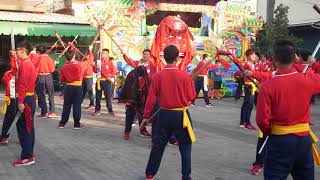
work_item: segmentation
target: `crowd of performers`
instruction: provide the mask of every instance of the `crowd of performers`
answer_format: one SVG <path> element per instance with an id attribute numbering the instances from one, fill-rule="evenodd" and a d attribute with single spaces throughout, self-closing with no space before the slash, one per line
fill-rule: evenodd
<path id="1" fill-rule="evenodd" d="M 297 51 L 293 43 L 287 40 L 280 40 L 275 43 L 272 63 L 263 56 L 259 59 L 253 49 L 247 50 L 245 63 L 238 64 L 240 71 L 234 74 L 238 84 L 236 99 L 240 98 L 243 85 L 245 97 L 241 108 L 240 126 L 249 130 L 257 130 L 250 122 L 252 108 L 256 103 L 256 119 L 259 130 L 259 135 L 256 154 L 256 159 L 251 170 L 251 174 L 258 174 L 264 167 L 264 176 L 266 180 L 286 179 L 289 173 L 295 179 L 314 180 L 314 162 L 320 163 L 315 143 L 316 139 L 310 128 L 310 103 L 314 102 L 313 96 L 320 92 L 320 63 L 315 61 L 309 52 L 301 50 Z M 182 165 L 182 180 L 191 180 L 191 146 L 196 140 L 188 107 L 195 105 L 195 100 L 200 90 L 204 92 L 204 100 L 207 107 L 213 106 L 210 102 L 208 94 L 208 70 L 215 69 L 214 88 L 216 94 L 221 88 L 222 81 L 221 74 L 221 61 L 211 64 L 208 55 L 204 54 L 202 60 L 191 74 L 179 69 L 177 65 L 181 60 L 177 46 L 169 45 L 164 49 L 163 56 L 166 64 L 160 72 L 156 72 L 156 68 L 150 61 L 150 49 L 143 50 L 143 58 L 139 61 L 134 61 L 122 53 L 126 63 L 136 68 L 127 75 L 123 89 L 119 98 L 119 103 L 125 103 L 125 128 L 123 136 L 123 140 L 129 140 L 133 122 L 138 118 L 140 135 L 151 138 L 151 152 L 145 173 L 147 180 L 153 180 L 157 173 L 167 143 L 175 144 L 179 147 Z M 49 118 L 58 117 L 55 112 L 54 101 L 54 94 L 52 74 L 55 70 L 55 61 L 49 57 L 44 46 L 33 49 L 27 41 L 18 42 L 16 50 L 11 52 L 11 69 L 4 74 L 2 82 L 6 89 L 5 104 L 1 112 L 5 113 L 0 140 L 1 145 L 8 145 L 9 131 L 15 120 L 22 150 L 20 158 L 14 162 L 14 166 L 31 165 L 35 163 L 35 157 L 33 151 L 35 139 L 34 124 L 34 116 L 36 108 L 35 92 L 38 96 L 38 101 L 41 111 L 37 118 Z M 92 47 L 89 47 L 88 53 L 83 60 L 77 60 L 74 51 L 67 49 L 64 53 L 66 60 L 60 71 L 60 80 L 65 83 L 63 109 L 58 128 L 64 128 L 69 119 L 70 111 L 73 107 L 74 129 L 81 129 L 85 127 L 81 123 L 81 104 L 88 91 L 90 102 L 88 109 L 95 109 L 91 116 L 100 116 L 102 93 L 106 95 L 106 104 L 109 115 L 115 116 L 111 101 L 114 88 L 114 78 L 117 72 L 107 49 L 102 49 L 100 65 L 93 57 Z M 97 73 L 96 93 L 95 101 L 92 88 L 93 83 L 93 73 Z M 147 132 L 146 125 L 152 122 L 152 133 Z M 45 94 L 47 90 L 49 98 L 49 111 L 46 103 Z"/>

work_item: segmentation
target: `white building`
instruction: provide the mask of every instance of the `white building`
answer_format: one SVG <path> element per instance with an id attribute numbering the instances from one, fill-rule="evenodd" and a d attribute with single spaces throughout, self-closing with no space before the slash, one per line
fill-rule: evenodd
<path id="1" fill-rule="evenodd" d="M 313 9 L 313 5 L 316 4 L 320 7 L 320 0 L 275 0 L 275 8 L 280 4 L 285 4 L 283 5 L 289 6 L 288 19 L 289 17 L 289 25 L 292 26 L 296 26 L 306 24 L 314 23 L 320 21 L 320 14 L 319 14 Z M 257 3 L 257 15 L 263 17 L 263 19 L 266 19 L 267 13 L 267 0 L 258 0 Z"/>

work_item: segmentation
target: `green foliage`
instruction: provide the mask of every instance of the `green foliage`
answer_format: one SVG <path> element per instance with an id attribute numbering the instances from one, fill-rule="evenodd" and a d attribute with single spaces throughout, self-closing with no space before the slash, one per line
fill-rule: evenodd
<path id="1" fill-rule="evenodd" d="M 287 14 L 288 14 L 289 7 L 282 4 L 280 4 L 274 11 L 274 18 L 271 26 L 265 25 L 264 30 L 259 32 L 257 35 L 257 39 L 255 43 L 254 44 L 254 48 L 256 52 L 260 54 L 264 54 L 268 56 L 272 56 L 272 48 L 275 41 L 279 39 L 284 39 L 282 38 L 288 39 L 292 41 L 297 45 L 299 45 L 302 41 L 302 39 L 298 38 L 291 34 L 290 33 L 288 28 L 287 28 L 289 21 Z"/>

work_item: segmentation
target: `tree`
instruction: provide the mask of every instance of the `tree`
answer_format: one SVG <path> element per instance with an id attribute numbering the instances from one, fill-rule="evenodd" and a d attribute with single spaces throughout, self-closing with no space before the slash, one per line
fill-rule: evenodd
<path id="1" fill-rule="evenodd" d="M 272 54 L 272 47 L 276 40 L 286 38 L 284 39 L 288 39 L 292 41 L 297 45 L 301 43 L 302 41 L 301 39 L 294 36 L 294 35 L 290 34 L 289 29 L 287 28 L 289 21 L 287 14 L 288 14 L 289 7 L 282 4 L 280 4 L 274 11 L 274 18 L 272 23 L 271 26 L 265 25 L 264 30 L 260 31 L 257 35 L 257 39 L 255 43 L 254 44 L 254 48 L 257 53 L 262 54 L 269 56 L 273 55 Z"/>

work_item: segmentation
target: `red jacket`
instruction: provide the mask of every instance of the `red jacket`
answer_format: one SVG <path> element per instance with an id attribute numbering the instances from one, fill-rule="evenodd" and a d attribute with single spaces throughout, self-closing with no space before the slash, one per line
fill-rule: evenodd
<path id="1" fill-rule="evenodd" d="M 270 61 L 267 61 L 263 62 L 258 62 L 258 63 L 254 65 L 254 70 L 257 71 L 262 71 L 264 72 L 273 71 L 273 66 L 271 62 Z"/>
<path id="2" fill-rule="evenodd" d="M 10 70 L 8 71 L 6 71 L 3 76 L 1 80 L 1 82 L 4 88 L 5 86 L 6 90 L 6 94 L 4 95 L 11 97 L 11 96 L 15 96 L 15 92 L 10 92 L 10 81 L 14 79 L 15 78 L 15 74 Z"/>
<path id="3" fill-rule="evenodd" d="M 253 63 L 249 62 L 245 62 L 244 66 L 243 67 L 244 70 L 247 70 L 254 71 L 255 67 L 255 65 Z M 244 82 L 251 82 L 249 78 L 245 76 L 243 76 Z"/>
<path id="4" fill-rule="evenodd" d="M 89 63 L 88 61 L 78 62 L 80 61 L 76 61 L 72 62 L 68 61 L 61 67 L 60 72 L 60 77 L 59 75 L 60 80 L 66 83 L 70 83 L 76 81 L 81 81 L 83 80 L 83 76 L 84 72 L 87 67 Z"/>
<path id="5" fill-rule="evenodd" d="M 92 64 L 94 60 L 94 57 L 92 52 L 90 50 L 89 55 L 89 59 L 87 60 L 88 62 L 87 66 L 84 72 L 84 78 L 86 78 L 88 76 L 93 76 L 93 68 Z"/>
<path id="6" fill-rule="evenodd" d="M 107 61 L 105 60 L 101 60 L 101 78 L 114 78 L 117 72 L 117 68 L 115 66 L 112 61 L 108 60 Z M 98 71 L 96 67 L 94 67 L 94 72 L 97 73 Z"/>
<path id="7" fill-rule="evenodd" d="M 18 95 L 18 103 L 21 104 L 24 102 L 24 99 L 27 93 L 34 93 L 35 89 L 35 84 L 37 77 L 38 73 L 37 73 L 35 68 L 34 65 L 29 58 L 28 59 L 22 60 L 21 63 L 20 67 L 19 67 L 16 79 L 16 92 Z"/>
<path id="8" fill-rule="evenodd" d="M 39 74 L 44 73 L 50 73 L 50 74 L 54 72 L 55 70 L 55 64 L 53 59 L 47 54 L 41 54 L 39 58 L 39 70 L 38 72 Z"/>
<path id="9" fill-rule="evenodd" d="M 149 75 L 150 78 L 154 73 L 156 73 L 156 69 L 154 65 L 150 62 L 147 64 L 143 63 L 141 59 L 140 61 L 132 60 L 132 59 L 128 57 L 124 54 L 123 57 L 125 61 L 126 61 L 129 66 L 134 67 L 141 66 L 145 66 Z"/>
<path id="10" fill-rule="evenodd" d="M 163 70 L 153 75 L 150 86 L 147 100 L 144 112 L 144 118 L 150 118 L 151 114 L 156 102 L 158 96 L 159 100 L 160 108 L 178 108 L 185 107 L 189 106 L 189 102 L 193 100 L 196 96 L 193 82 L 190 75 L 184 71 L 179 70 L 176 66 L 172 65 L 167 65 Z"/>
<path id="11" fill-rule="evenodd" d="M 211 69 L 213 69 L 217 67 L 215 64 L 210 64 L 200 72 L 199 75 L 208 75 L 208 71 Z M 194 71 L 195 72 L 199 71 L 207 62 L 203 60 L 199 62 Z"/>
<path id="12" fill-rule="evenodd" d="M 320 74 L 314 74 L 308 73 L 306 74 L 298 73 L 294 67 L 286 70 L 278 70 L 275 75 L 275 77 L 267 81 L 261 86 L 258 98 L 257 105 L 257 111 L 256 118 L 257 124 L 261 130 L 265 134 L 269 134 L 271 125 L 273 124 L 285 126 L 298 124 L 301 123 L 310 123 L 310 107 L 309 103 L 312 95 L 320 92 Z M 300 133 L 296 133 L 296 135 L 305 136 L 309 134 L 309 132 L 304 132 Z"/>
<path id="13" fill-rule="evenodd" d="M 300 72 L 300 73 L 304 71 L 305 67 L 308 66 L 308 63 L 304 63 L 300 64 L 294 64 L 295 69 L 299 72 Z M 313 69 L 309 67 L 306 72 L 307 74 L 312 73 L 314 73 Z"/>
<path id="14" fill-rule="evenodd" d="M 273 72 L 269 71 L 270 72 L 255 71 L 253 71 L 252 77 L 258 81 L 261 82 L 263 82 L 272 78 L 273 76 Z"/>
<path id="15" fill-rule="evenodd" d="M 272 71 L 266 72 L 253 71 L 253 73 L 252 77 L 258 81 L 261 82 L 263 82 L 272 78 L 274 75 L 276 71 L 270 72 Z M 308 68 L 308 69 L 305 73 L 303 72 L 306 66 L 306 64 L 296 64 L 292 66 L 294 67 L 292 68 L 295 68 L 297 72 L 307 74 L 312 74 L 315 72 L 312 69 Z"/>
<path id="16" fill-rule="evenodd" d="M 312 66 L 312 70 L 313 69 L 315 73 L 320 73 L 320 61 L 315 62 Z"/>
<path id="17" fill-rule="evenodd" d="M 30 53 L 29 56 L 30 59 L 34 65 L 37 73 L 39 72 L 39 66 L 40 58 L 40 54 L 32 53 Z"/>

